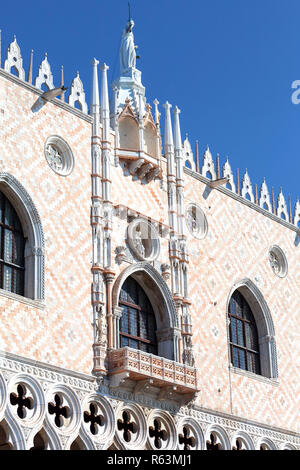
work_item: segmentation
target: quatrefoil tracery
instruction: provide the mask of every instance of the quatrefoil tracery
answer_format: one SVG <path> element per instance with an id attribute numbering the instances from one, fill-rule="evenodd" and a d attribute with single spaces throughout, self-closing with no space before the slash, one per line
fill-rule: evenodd
<path id="1" fill-rule="evenodd" d="M 29 397 L 26 397 L 27 391 L 26 387 L 22 384 L 18 384 L 17 389 L 17 394 L 15 393 L 11 393 L 10 396 L 10 402 L 13 406 L 17 406 L 17 413 L 19 417 L 19 418 L 24 419 L 26 416 L 26 408 L 31 411 L 33 408 L 33 398 Z"/>
<path id="2" fill-rule="evenodd" d="M 55 404 L 51 403 L 48 404 L 48 410 L 49 414 L 54 415 L 55 415 L 54 421 L 57 427 L 61 427 L 65 424 L 65 419 L 69 418 L 71 416 L 71 412 L 69 407 L 67 406 L 63 406 L 63 401 L 62 397 L 58 394 L 55 394 L 54 398 Z"/>
<path id="3" fill-rule="evenodd" d="M 118 429 L 119 431 L 123 431 L 123 437 L 126 442 L 130 442 L 131 438 L 131 433 L 136 433 L 137 431 L 137 426 L 135 422 L 131 421 L 131 417 L 129 412 L 124 410 L 122 414 L 123 422 L 120 418 L 117 422 Z"/>
<path id="4" fill-rule="evenodd" d="M 162 446 L 162 441 L 166 441 L 168 436 L 166 430 L 162 429 L 161 428 L 161 421 L 157 419 L 154 419 L 154 427 L 152 426 L 149 427 L 149 433 L 150 437 L 154 438 L 154 444 L 156 448 L 160 449 Z"/>
<path id="5" fill-rule="evenodd" d="M 98 431 L 98 426 L 104 426 L 105 419 L 102 415 L 98 413 L 97 407 L 94 403 L 90 403 L 89 410 L 90 408 L 90 413 L 87 411 L 84 412 L 84 420 L 86 423 L 90 423 L 90 430 L 93 435 L 96 435 Z"/>

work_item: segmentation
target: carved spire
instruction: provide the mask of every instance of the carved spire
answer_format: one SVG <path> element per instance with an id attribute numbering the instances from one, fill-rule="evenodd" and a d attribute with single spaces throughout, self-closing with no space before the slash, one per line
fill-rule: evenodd
<path id="1" fill-rule="evenodd" d="M 207 177 L 207 172 L 210 176 L 210 179 L 214 180 L 216 179 L 216 175 L 215 171 L 213 158 L 208 145 L 207 146 L 206 150 L 203 156 L 203 162 L 202 166 L 201 171 L 202 176 Z"/>
<path id="2" fill-rule="evenodd" d="M 267 210 L 270 212 L 272 212 L 272 208 L 269 194 L 267 186 L 265 179 L 264 179 L 260 189 L 259 205 L 266 210 Z"/>
<path id="3" fill-rule="evenodd" d="M 19 45 L 18 44 L 15 36 L 14 35 L 14 39 L 9 46 L 7 53 L 7 57 L 4 63 L 4 70 L 10 73 L 11 73 L 11 69 L 13 68 L 17 71 L 18 75 L 18 76 L 21 80 L 25 80 L 25 72 L 23 68 L 23 62 Z"/>
<path id="4" fill-rule="evenodd" d="M 291 199 L 290 195 L 288 198 L 289 204 L 289 222 L 292 223 L 293 223 L 292 216 L 291 200 Z"/>
<path id="5" fill-rule="evenodd" d="M 35 86 L 40 89 L 42 89 L 42 85 L 45 84 L 48 88 L 50 90 L 54 88 L 53 77 L 51 70 L 51 68 L 47 58 L 47 53 L 45 53 L 45 56 L 39 67 L 39 70 L 38 75 L 35 80 Z"/>
<path id="6" fill-rule="evenodd" d="M 248 195 L 252 203 L 253 201 L 254 203 L 254 197 L 253 193 L 252 186 L 249 175 L 246 168 L 246 170 L 242 183 L 242 187 L 241 194 L 246 200 Z"/>
<path id="7" fill-rule="evenodd" d="M 281 187 L 277 202 L 277 216 L 281 218 L 283 214 L 285 220 L 287 221 L 289 220 L 288 215 L 288 213 L 286 203 L 284 196 L 282 192 L 282 188 Z"/>
<path id="8" fill-rule="evenodd" d="M 61 84 L 60 82 L 61 87 L 64 87 L 64 73 L 63 64 L 61 67 Z M 65 92 L 64 94 L 63 90 L 60 96 L 61 101 L 65 102 L 63 101 L 65 101 L 65 96 L 64 98 Z"/>
<path id="9" fill-rule="evenodd" d="M 159 102 L 156 98 L 153 102 L 153 103 L 155 107 L 155 122 L 156 126 L 159 126 L 160 116 L 160 112 L 159 114 L 158 107 Z"/>
<path id="10" fill-rule="evenodd" d="M 240 181 L 239 172 L 239 168 L 237 168 L 237 180 L 236 191 L 239 196 L 240 194 Z"/>
<path id="11" fill-rule="evenodd" d="M 98 75 L 98 71 L 97 67 L 99 63 L 99 62 L 95 57 L 92 62 L 93 70 L 92 88 L 91 101 L 91 110 L 92 114 L 99 113 L 99 94 Z"/>
<path id="12" fill-rule="evenodd" d="M 219 154 L 217 154 L 216 161 L 216 176 L 218 180 L 220 177 L 220 159 Z"/>
<path id="13" fill-rule="evenodd" d="M 294 225 L 300 227 L 299 222 L 300 224 L 300 203 L 298 198 L 297 201 L 295 205 L 294 218 Z"/>
<path id="14" fill-rule="evenodd" d="M 32 84 L 33 65 L 33 50 L 31 50 L 30 59 L 29 67 L 28 72 L 28 77 L 27 79 L 28 83 Z"/>
<path id="15" fill-rule="evenodd" d="M 225 164 L 224 164 L 222 169 L 223 177 L 227 177 L 228 179 L 228 183 L 230 186 L 231 191 L 235 192 L 236 190 L 233 175 L 233 173 L 227 157 Z"/>
<path id="16" fill-rule="evenodd" d="M 183 151 L 184 163 L 186 167 L 187 165 L 187 163 L 192 170 L 195 171 L 195 163 L 192 148 L 188 138 L 188 134 L 186 134 L 186 137 L 183 143 Z"/>
<path id="17" fill-rule="evenodd" d="M 68 102 L 71 106 L 75 106 L 76 102 L 78 102 L 80 106 L 83 113 L 87 113 L 88 111 L 88 107 L 85 98 L 85 94 L 82 81 L 81 81 L 78 70 L 75 78 L 74 78 L 72 82 L 71 89 L 69 97 Z"/>
<path id="18" fill-rule="evenodd" d="M 171 119 L 170 110 L 172 106 L 168 101 L 162 106 L 165 108 L 165 134 L 164 143 L 165 153 L 173 152 L 174 148 L 173 136 L 172 129 Z"/>
<path id="19" fill-rule="evenodd" d="M 107 74 L 107 70 L 110 68 L 104 63 L 102 67 L 101 68 L 102 72 L 101 93 L 101 120 L 102 124 L 107 124 L 107 131 L 108 133 L 109 119 L 109 98 L 108 91 Z M 105 138 L 105 140 L 108 140 L 108 134 Z"/>
<path id="20" fill-rule="evenodd" d="M 198 140 L 196 140 L 196 172 L 199 173 L 200 166 L 199 163 L 199 147 Z"/>
<path id="21" fill-rule="evenodd" d="M 182 150 L 181 130 L 180 129 L 179 115 L 181 111 L 180 110 L 177 106 L 175 106 L 174 111 L 174 146 L 175 150 Z"/>

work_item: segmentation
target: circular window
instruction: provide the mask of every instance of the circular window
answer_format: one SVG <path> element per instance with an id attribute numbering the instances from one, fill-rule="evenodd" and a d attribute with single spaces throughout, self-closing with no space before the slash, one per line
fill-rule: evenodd
<path id="1" fill-rule="evenodd" d="M 187 208 L 185 213 L 186 223 L 188 228 L 190 232 L 195 238 L 202 239 L 207 235 L 208 225 L 206 217 L 202 209 L 198 205 L 194 204 L 190 204 Z"/>
<path id="2" fill-rule="evenodd" d="M 50 136 L 47 140 L 45 144 L 44 151 L 46 160 L 49 165 L 54 172 L 62 176 L 67 176 L 72 172 L 74 165 L 74 159 L 73 154 L 68 144 L 61 137 L 55 136 Z"/>
<path id="3" fill-rule="evenodd" d="M 155 260 L 158 256 L 160 251 L 160 247 L 159 236 L 157 231 L 151 223 L 141 218 L 137 218 L 130 223 L 127 230 L 128 242 L 131 249 L 135 255 L 139 260 L 144 260 L 151 261 Z"/>
<path id="4" fill-rule="evenodd" d="M 269 261 L 272 269 L 275 274 L 280 277 L 285 277 L 287 274 L 288 269 L 288 265 L 286 257 L 282 249 L 277 246 L 272 246 L 269 251 Z"/>

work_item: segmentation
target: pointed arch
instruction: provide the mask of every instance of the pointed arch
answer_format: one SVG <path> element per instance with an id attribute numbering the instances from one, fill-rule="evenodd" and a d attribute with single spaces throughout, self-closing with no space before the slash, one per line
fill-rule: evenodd
<path id="1" fill-rule="evenodd" d="M 172 360 L 179 361 L 178 346 L 178 341 L 180 333 L 176 308 L 173 298 L 168 286 L 160 274 L 148 262 L 141 262 L 132 265 L 125 269 L 119 276 L 115 282 L 112 291 L 112 300 L 113 312 L 115 319 L 115 335 L 113 342 L 115 348 L 119 348 L 119 319 L 123 311 L 119 306 L 119 300 L 121 288 L 126 279 L 131 276 L 142 288 L 145 292 L 153 308 L 156 320 L 157 328 L 158 355 Z"/>
<path id="2" fill-rule="evenodd" d="M 40 300 L 44 299 L 44 247 L 45 249 L 43 229 L 39 215 L 34 203 L 27 191 L 15 177 L 8 173 L 4 172 L 0 172 L 0 189 L 10 201 L 14 208 L 20 220 L 26 241 L 25 246 L 25 279 L 24 296 L 34 300 Z"/>
<path id="3" fill-rule="evenodd" d="M 276 346 L 275 333 L 274 325 L 271 313 L 263 295 L 255 284 L 249 278 L 245 278 L 235 283 L 233 286 L 228 297 L 226 309 L 226 316 L 228 312 L 230 299 L 235 291 L 240 292 L 248 304 L 254 317 L 256 324 L 258 335 L 258 339 L 260 354 L 260 363 L 261 375 L 270 378 L 278 378 L 278 372 Z"/>

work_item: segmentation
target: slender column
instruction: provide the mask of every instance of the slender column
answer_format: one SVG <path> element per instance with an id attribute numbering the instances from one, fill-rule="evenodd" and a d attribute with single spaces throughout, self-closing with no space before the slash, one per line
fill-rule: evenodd
<path id="1" fill-rule="evenodd" d="M 32 80 L 33 66 L 33 51 L 32 49 L 30 56 L 30 62 L 28 72 L 28 77 L 27 79 L 28 83 L 32 84 Z"/>
<path id="2" fill-rule="evenodd" d="M 159 161 L 159 165 L 161 169 L 162 166 L 161 156 L 161 143 L 160 124 L 160 114 L 158 110 L 158 106 L 159 102 L 156 98 L 153 102 L 155 107 L 155 115 L 156 135 L 156 155 Z"/>
<path id="3" fill-rule="evenodd" d="M 65 86 L 64 85 L 64 73 L 63 66 L 61 66 L 61 87 Z M 65 101 L 65 96 L 64 98 L 65 93 L 63 91 L 60 96 L 61 101 Z"/>
<path id="4" fill-rule="evenodd" d="M 91 114 L 93 118 L 91 146 L 91 159 L 92 171 L 91 178 L 92 194 L 91 215 L 92 237 L 92 273 L 93 277 L 92 284 L 92 301 L 93 313 L 94 341 L 100 349 L 106 347 L 106 315 L 103 307 L 105 302 L 104 298 L 105 294 L 104 289 L 103 266 L 103 252 L 102 248 L 103 240 L 103 214 L 102 191 L 101 162 L 100 118 L 99 96 L 97 64 L 99 63 L 95 58 L 92 63 L 93 69 L 92 95 L 91 104 Z"/>
<path id="5" fill-rule="evenodd" d="M 105 216 L 104 229 L 104 267 L 109 268 L 111 264 L 111 242 L 112 220 L 111 182 L 111 159 L 110 136 L 109 98 L 108 95 L 107 70 L 110 68 L 104 63 L 101 68 L 102 72 L 101 101 L 101 112 L 102 134 L 102 154 L 103 176 L 102 182 L 103 186 L 103 199 Z"/>

